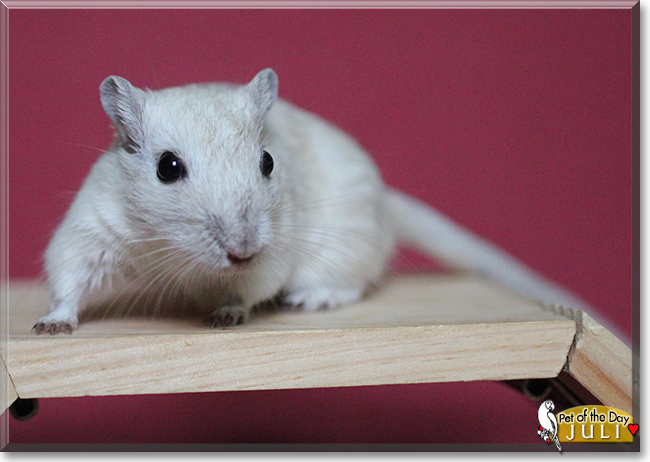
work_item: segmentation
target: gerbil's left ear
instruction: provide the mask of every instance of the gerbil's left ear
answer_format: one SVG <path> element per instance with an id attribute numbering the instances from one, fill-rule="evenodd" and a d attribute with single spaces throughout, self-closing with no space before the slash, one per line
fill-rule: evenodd
<path id="1" fill-rule="evenodd" d="M 261 124 L 266 114 L 276 100 L 278 95 L 278 79 L 277 75 L 273 69 L 268 68 L 259 72 L 254 78 L 246 87 L 254 102 L 258 110 L 257 112 L 256 121 Z"/>
<path id="2" fill-rule="evenodd" d="M 145 95 L 144 91 L 132 86 L 130 82 L 121 77 L 113 76 L 109 76 L 101 83 L 100 88 L 101 102 L 108 116 L 112 120 L 120 135 L 124 148 L 130 153 L 134 153 L 142 148 L 144 135 L 143 134 L 142 118 Z"/>

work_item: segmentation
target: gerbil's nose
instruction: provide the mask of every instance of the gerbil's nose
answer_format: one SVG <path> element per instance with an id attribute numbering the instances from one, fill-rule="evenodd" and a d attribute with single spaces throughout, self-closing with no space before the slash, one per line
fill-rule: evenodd
<path id="1" fill-rule="evenodd" d="M 229 252 L 227 255 L 229 262 L 234 265 L 242 264 L 246 263 L 250 261 L 255 257 L 255 253 L 243 253 Z"/>

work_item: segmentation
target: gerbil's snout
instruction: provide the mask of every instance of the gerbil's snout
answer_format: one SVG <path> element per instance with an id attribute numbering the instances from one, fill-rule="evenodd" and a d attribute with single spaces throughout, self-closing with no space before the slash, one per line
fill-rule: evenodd
<path id="1" fill-rule="evenodd" d="M 225 245 L 224 248 L 228 260 L 231 265 L 242 265 L 251 262 L 261 249 L 259 244 L 250 245 L 248 240 L 246 239 L 233 245 Z"/>
<path id="2" fill-rule="evenodd" d="M 231 265 L 243 265 L 252 261 L 255 257 L 263 249 L 263 244 L 260 239 L 257 220 L 252 220 L 248 217 L 244 220 L 234 220 L 230 222 L 210 214 L 208 222 L 208 229 L 213 240 L 219 246 Z"/>

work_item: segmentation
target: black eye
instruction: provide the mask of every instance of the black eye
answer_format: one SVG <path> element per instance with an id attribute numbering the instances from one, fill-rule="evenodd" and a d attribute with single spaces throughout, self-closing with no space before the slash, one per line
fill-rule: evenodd
<path id="1" fill-rule="evenodd" d="M 268 177 L 271 173 L 273 171 L 274 163 L 272 156 L 266 151 L 264 151 L 260 161 L 260 169 L 263 176 Z"/>
<path id="2" fill-rule="evenodd" d="M 165 151 L 160 158 L 158 164 L 157 177 L 164 183 L 170 183 L 182 178 L 185 174 L 185 167 L 179 158 L 173 153 L 169 151 Z"/>

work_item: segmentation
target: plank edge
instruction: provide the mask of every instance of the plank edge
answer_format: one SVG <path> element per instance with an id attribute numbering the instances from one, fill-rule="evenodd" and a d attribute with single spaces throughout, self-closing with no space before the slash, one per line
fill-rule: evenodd
<path id="1" fill-rule="evenodd" d="M 568 350 L 575 335 L 574 324 L 568 320 L 436 326 L 374 328 L 345 332 L 338 330 L 273 333 L 279 343 L 271 347 L 296 345 L 296 342 L 314 347 L 337 346 L 323 349 L 327 353 L 317 361 L 304 354 L 296 356 L 295 360 L 302 363 L 303 368 L 284 365 L 275 375 L 256 372 L 251 375 L 240 375 L 236 385 L 212 382 L 208 390 L 205 385 L 175 390 L 166 385 L 161 389 L 126 386 L 124 381 L 114 389 L 81 389 L 47 396 L 114 395 L 264 389 L 311 388 L 411 383 L 459 382 L 483 380 L 505 380 L 527 378 L 554 377 L 562 370 Z M 527 372 L 522 370 L 521 364 L 514 364 L 511 373 L 502 365 L 498 371 L 488 370 L 468 372 L 458 364 L 444 363 L 444 358 L 427 359 L 415 354 L 416 363 L 404 365 L 403 370 L 413 369 L 411 374 L 396 379 L 391 368 L 384 365 L 387 361 L 393 363 L 395 367 L 402 368 L 400 349 L 404 351 L 407 358 L 422 345 L 435 354 L 438 343 L 430 343 L 437 333 L 447 332 L 453 342 L 464 342 L 457 329 L 485 333 L 488 338 L 499 338 L 499 331 L 505 330 L 499 348 L 509 348 L 512 336 L 519 330 L 534 329 L 539 333 L 546 329 L 536 328 L 536 324 L 542 326 L 556 323 L 553 366 L 533 360 L 536 369 Z M 199 353 L 187 357 L 180 349 L 187 342 L 189 347 L 218 351 L 233 347 L 224 336 L 197 334 L 195 338 L 176 335 L 157 337 L 164 345 L 165 351 L 176 351 L 179 357 L 190 359 L 187 372 L 211 375 L 217 373 L 203 368 L 193 368 Z M 264 333 L 236 333 L 239 343 L 248 342 L 249 353 L 243 358 L 247 367 L 258 367 L 262 356 L 270 351 Z M 338 366 L 336 361 L 353 351 L 342 343 L 351 343 L 367 361 L 360 371 Z M 42 390 L 57 393 L 55 389 L 26 387 L 28 378 L 23 370 L 17 370 L 18 389 L 23 397 L 45 397 Z M 115 338 L 118 348 L 134 351 L 139 348 L 136 338 Z M 468 359 L 476 358 L 486 353 L 459 348 L 451 355 Z M 91 338 L 88 342 L 94 345 L 96 351 L 106 348 L 113 338 Z M 386 351 L 390 355 L 382 357 L 374 353 L 363 353 L 371 345 L 375 351 Z M 459 371 L 446 378 L 439 375 L 449 368 Z M 68 339 L 70 346 L 60 345 L 66 349 L 85 343 Z M 541 342 L 529 348 L 544 348 L 551 344 Z M 303 376 L 298 382 L 288 379 L 293 374 Z M 423 371 L 423 363 L 431 362 L 431 370 Z M 243 365 L 238 360 L 226 359 L 231 364 Z M 394 342 L 399 339 L 405 341 L 397 347 Z M 523 357 L 519 354 L 512 353 L 520 362 Z M 29 342 L 16 342 L 27 348 Z M 30 352 L 25 351 L 29 358 L 36 359 Z M 286 364 L 287 356 L 278 358 Z M 152 345 L 157 340 L 149 337 Z M 120 356 L 121 352 L 110 354 Z"/>
<path id="2" fill-rule="evenodd" d="M 607 329 L 601 325 L 585 312 L 578 312 L 576 337 L 569 356 L 565 370 L 577 380 L 605 405 L 616 407 L 628 413 L 632 412 L 632 391 L 634 384 L 636 372 L 632 370 L 632 352 L 623 342 Z"/>

